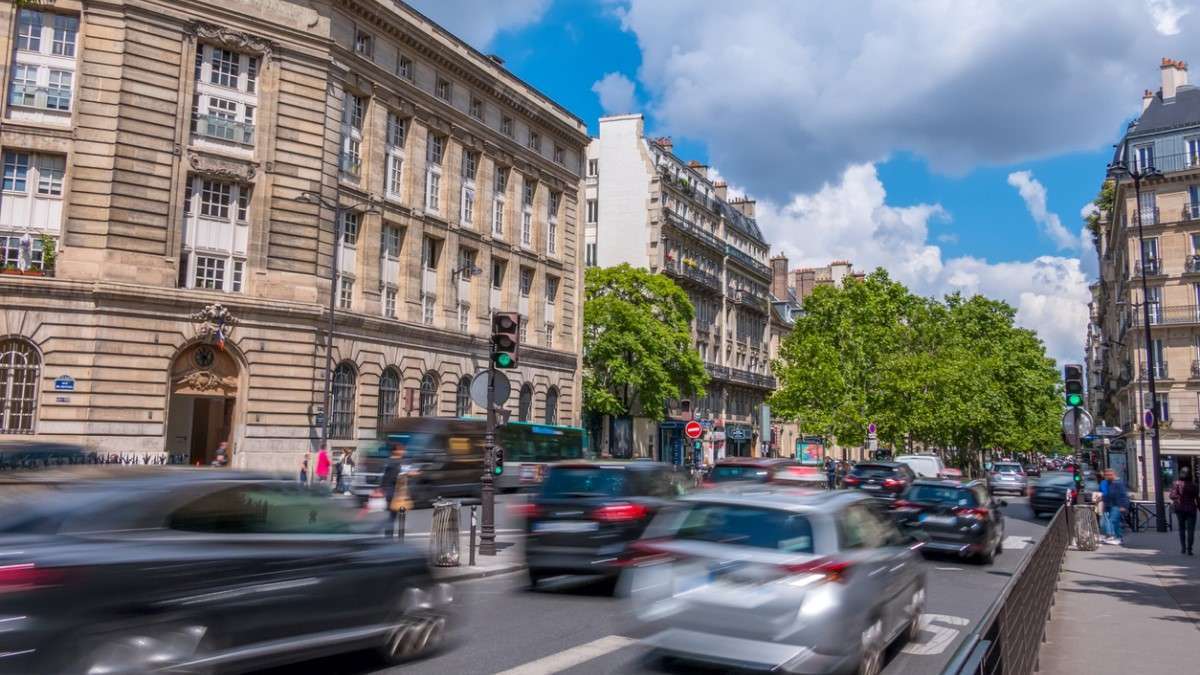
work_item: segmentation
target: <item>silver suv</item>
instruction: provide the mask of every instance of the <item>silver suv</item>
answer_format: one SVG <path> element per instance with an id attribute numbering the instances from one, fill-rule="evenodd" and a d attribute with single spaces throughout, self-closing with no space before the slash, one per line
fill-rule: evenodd
<path id="1" fill-rule="evenodd" d="M 1025 495 L 1028 489 L 1028 479 L 1021 464 L 1014 462 L 995 462 L 992 467 L 988 480 L 989 491 L 993 494 L 998 494 L 1002 492 L 1011 492 L 1021 495 Z"/>
<path id="2" fill-rule="evenodd" d="M 875 674 L 881 671 L 887 646 L 899 637 L 917 635 L 925 599 L 925 577 L 918 552 L 921 542 L 901 532 L 876 500 L 857 492 L 800 491 L 785 487 L 743 486 L 699 493 L 683 498 L 677 507 L 662 511 L 626 555 L 622 584 L 631 597 L 647 643 L 657 656 L 729 667 L 800 673 L 832 673 L 846 670 Z"/>

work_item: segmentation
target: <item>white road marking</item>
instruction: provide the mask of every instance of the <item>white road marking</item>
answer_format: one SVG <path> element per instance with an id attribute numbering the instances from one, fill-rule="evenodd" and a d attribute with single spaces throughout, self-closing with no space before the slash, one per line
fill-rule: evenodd
<path id="1" fill-rule="evenodd" d="M 1029 546 L 1032 542 L 1032 538 L 1019 536 L 1007 536 L 1003 542 L 1003 548 L 1006 550 L 1020 550 Z"/>
<path id="2" fill-rule="evenodd" d="M 968 619 L 956 616 L 926 613 L 921 616 L 921 634 L 917 640 L 909 643 L 902 649 L 903 653 L 915 655 L 935 655 L 943 653 L 954 641 L 957 636 L 961 631 L 957 628 L 935 625 L 934 621 L 952 626 L 966 626 L 970 623 Z M 926 637 L 927 633 L 932 635 Z"/>
<path id="3" fill-rule="evenodd" d="M 957 567 L 944 567 L 938 566 L 934 568 L 942 571 L 962 571 L 963 568 Z"/>
<path id="4" fill-rule="evenodd" d="M 563 671 L 604 655 L 637 643 L 636 639 L 620 636 L 610 635 L 522 665 L 498 673 L 495 675 L 549 675 Z"/>

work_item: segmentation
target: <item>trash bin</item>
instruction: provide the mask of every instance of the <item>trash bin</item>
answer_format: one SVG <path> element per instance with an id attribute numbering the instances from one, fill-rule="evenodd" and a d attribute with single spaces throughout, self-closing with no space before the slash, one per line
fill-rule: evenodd
<path id="1" fill-rule="evenodd" d="M 440 567 L 454 567 L 460 565 L 459 503 L 439 498 L 433 505 L 432 524 L 430 544 L 430 558 L 432 565 Z"/>

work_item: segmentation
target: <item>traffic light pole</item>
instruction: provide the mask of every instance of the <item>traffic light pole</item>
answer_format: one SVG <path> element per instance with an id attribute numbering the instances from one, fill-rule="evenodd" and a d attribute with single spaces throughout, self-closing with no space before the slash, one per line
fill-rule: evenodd
<path id="1" fill-rule="evenodd" d="M 480 539 L 480 554 L 486 556 L 496 556 L 495 531 L 495 488 L 494 483 L 496 415 L 495 406 L 495 343 L 489 340 L 489 346 L 487 400 L 487 416 L 484 455 L 484 472 L 482 478 L 481 500 L 482 504 L 482 525 Z"/>
<path id="2" fill-rule="evenodd" d="M 1162 487 L 1161 454 L 1155 371 L 1156 364 L 1152 341 L 1147 274 L 1148 263 L 1144 239 L 1140 184 L 1142 176 L 1138 173 L 1132 173 L 1135 190 L 1137 223 L 1139 244 L 1139 258 L 1141 262 L 1140 278 L 1142 290 L 1143 323 L 1148 381 L 1149 409 L 1153 411 L 1153 426 L 1151 432 L 1151 449 L 1152 461 L 1150 486 L 1154 492 L 1156 528 L 1158 532 L 1167 532 L 1168 526 L 1165 503 Z"/>

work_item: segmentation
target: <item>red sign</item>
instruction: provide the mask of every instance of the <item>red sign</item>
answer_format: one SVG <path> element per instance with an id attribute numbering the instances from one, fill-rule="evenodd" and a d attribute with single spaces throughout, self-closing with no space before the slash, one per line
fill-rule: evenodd
<path id="1" fill-rule="evenodd" d="M 700 438 L 703 432 L 703 429 L 699 422 L 695 421 L 691 421 L 686 424 L 684 431 L 687 437 L 691 439 L 696 439 Z"/>

